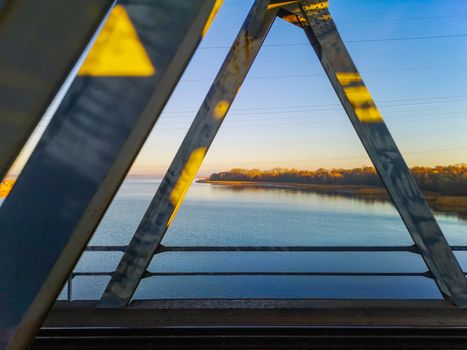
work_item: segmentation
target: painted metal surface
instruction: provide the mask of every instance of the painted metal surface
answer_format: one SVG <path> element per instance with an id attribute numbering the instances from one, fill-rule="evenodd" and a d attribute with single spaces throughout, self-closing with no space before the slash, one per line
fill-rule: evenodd
<path id="1" fill-rule="evenodd" d="M 303 28 L 303 25 L 306 24 L 306 20 L 303 16 L 303 14 L 300 8 L 297 4 L 293 4 L 289 5 L 286 5 L 280 8 L 278 12 L 278 17 L 279 17 L 285 21 L 301 28 Z"/>
<path id="2" fill-rule="evenodd" d="M 301 1 L 300 8 L 307 21 L 304 25 L 304 29 L 321 62 L 326 73 L 362 143 L 388 191 L 401 217 L 433 276 L 441 292 L 459 307 L 467 307 L 467 282 L 460 266 L 406 164 L 380 114 L 373 100 L 338 33 L 334 22 L 328 10 L 328 1 Z"/>
<path id="3" fill-rule="evenodd" d="M 128 304 L 146 270 L 166 231 L 174 217 L 208 150 L 256 56 L 276 16 L 278 8 L 267 10 L 269 0 L 257 0 L 250 11 L 205 99 L 167 172 L 108 285 L 101 299 L 99 307 L 123 307 Z"/>
<path id="4" fill-rule="evenodd" d="M 80 0 L 65 2 L 61 0 L 16 0 L 4 2 L 0 9 L 0 181 L 6 174 L 57 92 L 82 54 L 112 4 L 115 0 Z"/>
<path id="5" fill-rule="evenodd" d="M 161 0 L 129 0 L 120 2 L 113 9 L 85 62 L 8 197 L 0 208 L 0 336 L 0 348 L 18 349 L 27 348 L 60 291 L 161 111 L 205 31 L 208 20 L 212 18 L 215 0 L 187 0 L 183 1 Z M 129 59 L 138 62 L 138 67 L 128 67 Z M 103 67 L 112 67 L 109 72 Z"/>

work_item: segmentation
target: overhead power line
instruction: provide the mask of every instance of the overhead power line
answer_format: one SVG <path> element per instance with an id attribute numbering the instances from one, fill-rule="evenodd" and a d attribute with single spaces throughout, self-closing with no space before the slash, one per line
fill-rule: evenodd
<path id="1" fill-rule="evenodd" d="M 320 160 L 318 161 L 327 160 L 343 160 L 354 159 L 371 160 L 367 155 L 361 155 L 359 156 L 344 157 L 334 158 L 327 157 L 323 158 L 297 159 L 298 160 L 288 159 L 284 160 L 264 161 L 261 163 L 285 163 L 283 162 L 299 163 L 310 162 Z M 467 149 L 464 145 L 463 147 L 441 148 L 437 148 L 426 150 L 421 151 L 403 152 L 405 154 L 417 154 L 437 152 L 448 152 L 458 150 L 462 150 Z M 223 162 L 221 163 L 217 162 L 216 164 L 222 165 L 225 164 L 239 164 L 237 163 L 246 164 L 258 164 L 258 162 L 246 162 L 236 161 L 234 162 Z"/>
<path id="2" fill-rule="evenodd" d="M 436 16 L 415 17 L 397 18 L 377 18 L 356 20 L 352 20 L 336 21 L 337 25 L 339 26 L 343 24 L 345 25 L 348 24 L 370 23 L 391 22 L 399 22 L 410 21 L 412 22 L 416 21 L 431 20 L 446 19 L 467 17 L 467 14 L 458 14 L 460 15 Z M 214 26 L 209 30 L 238 30 L 238 27 L 231 26 L 229 27 Z M 227 4 L 223 6 L 238 6 L 236 5 L 227 5 Z"/>
<path id="3" fill-rule="evenodd" d="M 463 99 L 467 98 L 467 95 L 453 95 L 449 96 L 441 96 L 425 97 L 413 98 L 391 99 L 377 101 L 377 105 L 383 108 L 385 103 L 400 102 L 412 102 L 419 101 L 418 105 L 419 104 L 423 104 L 432 103 L 431 101 L 435 101 L 455 99 Z M 230 109 L 229 113 L 240 111 L 253 111 L 258 110 L 262 111 L 283 109 L 287 109 L 325 107 L 341 107 L 341 104 L 337 103 L 330 104 L 320 104 L 304 105 L 270 106 L 252 107 L 234 108 Z M 175 114 L 192 113 L 196 113 L 198 110 L 180 110 L 178 111 L 164 111 L 163 114 Z M 406 106 L 407 104 L 399 104 L 391 105 L 391 107 L 396 106 Z M 445 103 L 455 102 L 453 101 L 447 101 Z"/>
<path id="4" fill-rule="evenodd" d="M 395 18 L 391 19 L 391 18 L 368 19 L 367 19 L 351 21 L 337 21 L 337 25 L 344 24 L 368 23 L 393 22 L 413 21 L 428 20 L 432 20 L 443 19 L 454 18 L 467 17 L 467 14 L 459 14 L 459 15 L 437 16 L 414 17 L 399 18 Z"/>
<path id="5" fill-rule="evenodd" d="M 351 43 L 349 44 L 358 43 L 386 42 L 397 41 L 405 41 L 420 40 L 435 39 L 458 38 L 463 38 L 467 37 L 467 34 L 449 34 L 451 35 L 424 36 L 410 37 L 388 38 L 369 39 L 351 40 L 344 40 L 345 43 Z M 310 43 L 282 43 L 264 44 L 263 47 L 280 47 L 303 46 L 310 46 Z M 205 47 L 201 47 L 197 50 L 225 49 L 231 48 L 230 46 L 209 46 Z"/>
<path id="6" fill-rule="evenodd" d="M 245 164 L 251 164 L 256 167 L 261 164 L 282 163 L 287 163 L 291 164 L 298 163 L 307 163 L 317 161 L 325 161 L 348 160 L 363 160 L 370 161 L 370 158 L 365 154 L 360 155 L 354 155 L 346 157 L 327 157 L 319 158 L 299 159 L 267 160 L 263 161 L 259 160 L 255 161 L 250 161 L 248 162 L 236 160 L 228 162 L 214 162 L 219 166 L 241 166 Z M 441 148 L 437 148 L 425 150 L 403 152 L 403 155 L 412 154 L 426 154 L 436 152 L 449 152 L 463 150 L 467 150 L 467 146 L 459 146 L 461 147 Z M 158 164 L 150 165 L 136 164 L 135 168 L 136 167 L 141 168 L 150 168 L 165 167 L 165 165 Z M 206 159 L 206 162 L 203 164 L 209 164 L 209 159 Z"/>
<path id="7" fill-rule="evenodd" d="M 467 37 L 467 34 L 453 34 L 449 35 L 428 36 L 408 37 L 390 38 L 374 39 L 352 40 L 345 41 L 348 43 L 356 43 L 377 42 L 398 41 L 419 40 L 433 39 L 452 38 Z"/>
<path id="8" fill-rule="evenodd" d="M 289 162 L 290 163 L 301 163 L 317 161 L 324 161 L 347 160 L 353 160 L 357 159 L 366 160 L 370 160 L 367 155 L 355 155 L 355 156 L 332 158 L 328 157 L 322 158 L 315 158 L 295 160 L 291 159 L 283 160 L 257 161 L 253 162 L 241 162 L 237 160 L 229 162 L 215 162 L 219 165 L 240 164 L 244 164 L 279 163 Z M 448 152 L 458 150 L 467 150 L 467 146 L 461 147 L 441 148 L 418 151 L 403 152 L 403 155 L 410 154 L 420 154 L 436 152 Z"/>
<path id="9" fill-rule="evenodd" d="M 444 66 L 418 67 L 408 68 L 383 69 L 362 71 L 361 74 L 387 73 L 400 72 L 423 71 L 432 71 L 446 69 L 467 68 L 467 65 L 446 65 Z M 277 75 L 255 76 L 247 77 L 247 80 L 258 80 L 271 79 L 294 78 L 317 77 L 326 77 L 324 72 L 319 73 L 297 74 Z M 208 81 L 214 81 L 214 76 L 209 78 L 201 78 L 181 79 L 185 82 Z"/>

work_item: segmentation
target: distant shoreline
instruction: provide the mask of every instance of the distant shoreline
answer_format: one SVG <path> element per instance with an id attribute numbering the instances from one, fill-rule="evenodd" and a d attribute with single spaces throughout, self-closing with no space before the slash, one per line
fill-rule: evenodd
<path id="1" fill-rule="evenodd" d="M 318 184 L 286 183 L 288 182 L 266 182 L 244 181 L 223 181 L 204 179 L 196 180 L 196 182 L 223 186 L 243 188 L 247 187 L 287 189 L 307 191 L 319 194 L 330 195 L 335 195 L 360 199 L 365 200 L 372 200 L 389 201 L 390 199 L 385 188 L 372 186 L 356 185 L 340 185 Z M 446 213 L 455 213 L 464 219 L 467 219 L 467 196 L 450 196 L 433 193 L 423 192 L 428 203 L 433 210 Z"/>

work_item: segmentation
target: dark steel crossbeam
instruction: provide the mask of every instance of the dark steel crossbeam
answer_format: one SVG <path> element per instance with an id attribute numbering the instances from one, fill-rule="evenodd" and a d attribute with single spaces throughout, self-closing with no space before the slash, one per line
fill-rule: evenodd
<path id="1" fill-rule="evenodd" d="M 329 12 L 327 0 L 303 0 L 299 6 L 303 17 L 307 20 L 303 24 L 303 28 L 321 63 L 349 118 L 395 205 L 403 221 L 412 237 L 443 295 L 452 300 L 458 307 L 467 307 L 467 281 L 457 260 L 452 251 L 396 145 L 340 36 Z"/>
<path id="2" fill-rule="evenodd" d="M 153 349 L 157 347 L 167 349 L 335 349 L 448 349 L 467 348 L 467 310 L 458 308 L 446 301 L 438 299 L 419 300 L 311 299 L 246 298 L 240 299 L 221 299 L 133 300 L 128 307 L 119 310 L 96 308 L 97 301 L 58 301 L 51 310 L 36 341 L 36 349 L 132 349 Z"/>
<path id="3" fill-rule="evenodd" d="M 16 0 L 6 2 L 0 10 L 0 182 L 6 174 L 56 94 L 74 67 L 115 0 L 76 0 L 72 1 L 54 0 Z"/>
<path id="4" fill-rule="evenodd" d="M 158 117 L 205 31 L 214 11 L 216 0 L 186 0 L 182 1 L 164 0 L 127 0 L 113 8 L 99 36 L 62 102 L 8 197 L 0 208 L 0 323 L 1 349 L 9 340 L 11 348 L 27 348 L 49 309 L 56 299 L 132 163 Z"/>
<path id="5" fill-rule="evenodd" d="M 134 293 L 167 229 L 170 225 L 179 207 L 223 121 L 263 42 L 276 16 L 278 8 L 267 10 L 270 0 L 256 0 L 248 15 L 206 97 L 167 172 L 150 204 L 118 266 L 104 292 L 99 307 L 125 307 Z"/>
<path id="6" fill-rule="evenodd" d="M 322 310 L 317 307 L 309 309 L 247 310 L 143 310 L 118 314 L 118 321 L 114 320 L 115 316 L 103 314 L 108 310 L 98 309 L 94 312 L 80 312 L 80 321 L 70 321 L 77 310 L 69 310 L 68 316 L 63 309 L 50 318 L 55 325 L 60 318 L 67 320 L 67 324 L 86 324 L 82 319 L 104 320 L 112 319 L 113 327 L 102 326 L 102 322 L 93 321 L 100 327 L 45 327 L 40 331 L 32 350 L 71 349 L 129 350 L 134 349 L 143 350 L 166 349 L 187 350 L 208 349 L 237 350 L 242 349 L 269 350 L 273 349 L 306 350 L 318 349 L 323 350 L 399 349 L 422 350 L 436 349 L 440 350 L 467 349 L 467 337 L 465 329 L 458 324 L 465 321 L 465 315 L 436 317 L 429 314 L 431 310 L 426 308 L 419 312 L 397 308 L 404 316 L 395 317 L 394 306 L 379 308 L 378 312 L 372 312 L 365 308 L 348 308 L 344 306 L 342 311 L 338 306 L 333 309 Z M 131 319 L 132 327 L 118 327 Z M 419 321 L 424 317 L 429 319 L 424 322 Z M 146 321 L 134 321 L 138 317 Z M 416 322 L 418 326 L 413 326 L 410 322 Z M 446 321 L 450 322 L 446 327 Z"/>

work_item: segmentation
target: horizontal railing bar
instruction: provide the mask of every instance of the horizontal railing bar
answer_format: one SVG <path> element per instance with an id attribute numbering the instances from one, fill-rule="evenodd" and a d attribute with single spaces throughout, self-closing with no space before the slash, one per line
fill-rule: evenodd
<path id="1" fill-rule="evenodd" d="M 416 246 L 161 246 L 156 253 L 169 252 L 401 252 L 399 251 L 408 252 L 417 252 Z"/>
<path id="2" fill-rule="evenodd" d="M 419 253 L 415 245 L 409 246 L 162 246 L 162 244 L 156 253 L 171 252 L 408 252 Z M 124 252 L 127 246 L 87 246 L 85 251 L 99 252 L 114 251 Z M 467 251 L 467 246 L 451 246 L 452 251 Z"/>
<path id="3" fill-rule="evenodd" d="M 271 276 L 349 276 L 418 276 L 431 277 L 430 272 L 262 272 L 258 271 L 258 272 L 253 271 L 251 272 L 146 272 L 144 277 L 163 276 L 247 276 L 251 275 L 254 276 L 258 275 Z M 72 278 L 80 276 L 111 276 L 113 272 L 72 272 Z"/>
<path id="4" fill-rule="evenodd" d="M 119 251 L 123 252 L 128 247 L 126 246 L 90 246 L 86 247 L 85 251 L 97 251 L 101 252 L 106 251 Z"/>
<path id="5" fill-rule="evenodd" d="M 112 272 L 73 272 L 71 275 L 72 278 L 79 276 L 110 276 L 114 273 Z"/>
<path id="6" fill-rule="evenodd" d="M 146 272 L 144 277 L 167 276 L 337 276 L 376 277 L 412 276 L 432 277 L 430 272 Z"/>
<path id="7" fill-rule="evenodd" d="M 155 254 L 166 252 L 406 252 L 419 253 L 415 245 L 409 246 L 165 246 L 161 245 Z M 143 278 L 159 276 L 311 276 L 344 277 L 348 276 L 359 277 L 425 277 L 432 278 L 429 271 L 417 273 L 409 272 L 312 272 L 146 272 Z M 86 247 L 85 251 L 98 252 L 124 252 L 127 246 L 90 246 Z M 112 276 L 113 272 L 73 272 L 70 276 L 68 290 L 68 298 L 71 299 L 71 282 L 74 277 L 81 276 Z M 467 251 L 467 246 L 451 246 L 452 251 Z M 467 276 L 467 271 L 463 273 Z"/>

